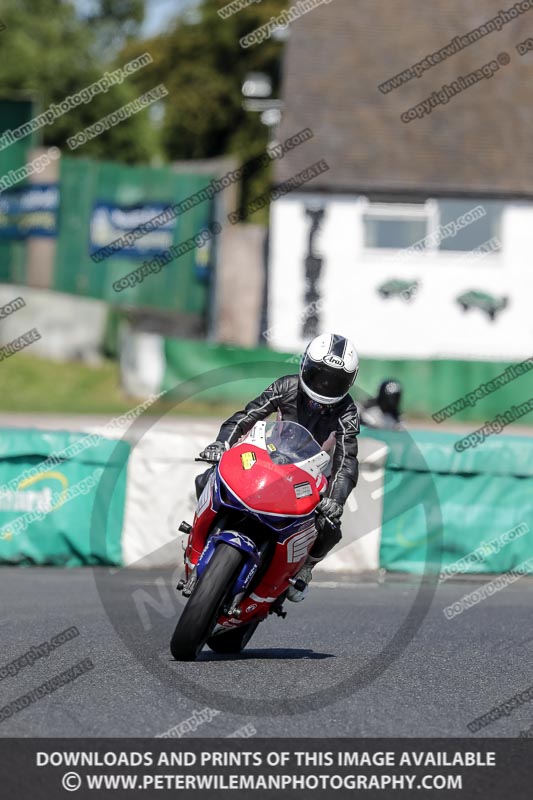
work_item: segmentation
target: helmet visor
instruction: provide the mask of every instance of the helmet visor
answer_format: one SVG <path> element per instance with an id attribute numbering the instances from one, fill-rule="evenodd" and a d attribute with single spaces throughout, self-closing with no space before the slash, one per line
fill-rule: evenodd
<path id="1" fill-rule="evenodd" d="M 301 374 L 302 379 L 307 388 L 316 394 L 326 398 L 335 399 L 344 397 L 348 392 L 352 385 L 355 379 L 355 374 L 346 372 L 345 370 L 328 366 L 322 363 L 313 362 L 309 359 L 302 367 Z"/>

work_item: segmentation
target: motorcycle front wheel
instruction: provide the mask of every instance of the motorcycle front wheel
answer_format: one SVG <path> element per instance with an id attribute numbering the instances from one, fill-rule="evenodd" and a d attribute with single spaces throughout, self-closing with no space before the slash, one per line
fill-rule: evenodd
<path id="1" fill-rule="evenodd" d="M 181 615 L 171 640 L 170 649 L 174 659 L 181 661 L 192 661 L 196 659 L 209 638 L 221 613 L 228 594 L 243 564 L 244 556 L 241 551 L 224 543 L 220 543 L 195 587 Z"/>
<path id="2" fill-rule="evenodd" d="M 259 625 L 259 621 L 245 624 L 233 630 L 229 630 L 211 637 L 207 641 L 207 646 L 216 653 L 223 654 L 237 654 L 241 652 L 248 643 Z"/>

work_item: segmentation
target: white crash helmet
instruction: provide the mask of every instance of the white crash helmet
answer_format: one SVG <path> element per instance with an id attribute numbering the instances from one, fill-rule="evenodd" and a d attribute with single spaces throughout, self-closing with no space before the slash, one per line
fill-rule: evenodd
<path id="1" fill-rule="evenodd" d="M 323 405 L 332 405 L 343 399 L 347 394 L 355 381 L 359 368 L 359 359 L 353 343 L 346 338 L 336 334 L 323 334 L 312 340 L 305 350 L 301 363 L 300 372 L 300 386 L 309 398 Z"/>

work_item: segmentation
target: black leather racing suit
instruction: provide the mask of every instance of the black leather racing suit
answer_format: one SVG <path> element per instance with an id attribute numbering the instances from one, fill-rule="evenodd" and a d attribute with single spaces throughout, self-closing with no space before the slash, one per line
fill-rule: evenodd
<path id="1" fill-rule="evenodd" d="M 237 412 L 223 424 L 217 437 L 218 441 L 228 442 L 230 446 L 236 443 L 240 437 L 248 433 L 256 422 L 276 413 L 280 419 L 296 422 L 305 427 L 322 447 L 332 455 L 331 473 L 326 494 L 343 506 L 358 480 L 358 450 L 359 416 L 355 404 L 349 395 L 335 405 L 317 407 L 300 388 L 299 375 L 289 375 L 276 380 L 258 397 L 247 404 L 244 410 Z M 340 526 L 319 526 L 319 535 L 310 554 L 315 558 L 323 558 L 341 538 Z"/>

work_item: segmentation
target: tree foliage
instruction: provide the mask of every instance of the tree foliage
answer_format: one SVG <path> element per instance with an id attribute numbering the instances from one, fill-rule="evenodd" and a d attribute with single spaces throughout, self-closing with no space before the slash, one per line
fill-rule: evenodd
<path id="1" fill-rule="evenodd" d="M 96 81 L 106 72 L 123 63 L 120 56 L 114 63 L 95 60 L 94 54 L 99 50 L 100 32 L 109 37 L 114 26 L 114 37 L 121 42 L 126 40 L 129 22 L 120 17 L 108 16 L 113 6 L 137 7 L 135 19 L 139 20 L 139 3 L 127 0 L 116 2 L 103 0 L 92 26 L 77 16 L 75 8 L 69 0 L 4 0 L 0 14 L 6 28 L 0 35 L 1 58 L 0 63 L 0 97 L 11 99 L 30 97 L 34 100 L 36 114 Z M 79 148 L 76 154 L 130 163 L 149 160 L 154 152 L 155 141 L 147 110 L 143 110 Z M 44 145 L 61 147 L 67 154 L 66 139 L 137 97 L 139 93 L 134 83 L 128 79 L 95 96 L 90 102 L 73 108 L 52 124 L 40 130 L 40 138 Z"/>
<path id="2" fill-rule="evenodd" d="M 143 0 L 95 0 L 90 12 L 80 17 L 73 0 L 3 0 L 0 15 L 7 28 L 1 34 L 0 97 L 31 96 L 37 101 L 39 111 L 98 80 L 103 74 L 148 51 L 154 62 L 88 102 L 73 109 L 43 131 L 43 144 L 66 148 L 66 139 L 162 82 L 170 92 L 163 102 L 164 112 L 159 130 L 150 120 L 150 112 L 145 110 L 122 122 L 76 150 L 77 155 L 127 162 L 150 161 L 159 156 L 169 160 L 212 157 L 230 154 L 245 162 L 264 152 L 268 134 L 257 113 L 243 110 L 241 90 L 246 74 L 252 70 L 267 73 L 273 81 L 273 96 L 279 96 L 279 70 L 282 44 L 273 37 L 254 47 L 242 48 L 238 40 L 282 11 L 286 0 L 261 0 L 224 20 L 217 12 L 228 0 L 200 0 L 193 13 L 178 15 L 163 33 L 150 39 L 142 39 L 139 32 L 143 16 Z M 251 180 L 248 190 L 264 188 L 265 174 Z"/>
<path id="3" fill-rule="evenodd" d="M 263 0 L 260 4 L 254 3 L 227 19 L 222 19 L 217 12 L 228 0 L 203 0 L 194 14 L 179 17 L 166 33 L 145 41 L 130 43 L 123 52 L 123 57 L 131 57 L 146 48 L 155 59 L 151 70 L 133 77 L 146 90 L 150 81 L 164 83 L 168 90 L 162 133 L 162 145 L 168 159 L 208 158 L 228 154 L 235 155 L 244 162 L 265 152 L 268 134 L 257 113 L 243 110 L 242 85 L 248 72 L 255 71 L 268 74 L 273 84 L 273 96 L 278 98 L 282 43 L 271 38 L 251 48 L 242 48 L 238 40 L 269 20 L 286 6 L 285 0 Z M 265 191 L 267 176 L 264 171 L 247 182 L 246 194 L 251 195 Z"/>

